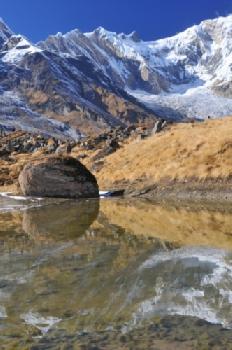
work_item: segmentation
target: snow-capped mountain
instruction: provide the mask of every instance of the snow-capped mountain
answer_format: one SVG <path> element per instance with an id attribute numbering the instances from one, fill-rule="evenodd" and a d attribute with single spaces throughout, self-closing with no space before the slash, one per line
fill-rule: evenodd
<path id="1" fill-rule="evenodd" d="M 0 124 L 33 131 L 39 131 L 61 136 L 79 138 L 79 134 L 95 134 L 112 127 L 122 125 L 127 125 L 133 122 L 151 118 L 154 118 L 154 113 L 140 103 L 126 92 L 111 81 L 100 68 L 93 64 L 87 55 L 81 54 L 71 55 L 49 49 L 45 49 L 37 45 L 32 44 L 29 40 L 20 35 L 15 35 L 4 23 L 0 21 L 0 36 L 3 40 L 0 49 Z M 1 27 L 4 29 L 1 34 Z"/>
<path id="2" fill-rule="evenodd" d="M 77 29 L 65 34 L 58 33 L 37 44 L 33 44 L 23 36 L 14 34 L 3 21 L 0 21 L 0 123 L 13 124 L 23 127 L 39 127 L 43 120 L 53 128 L 57 133 L 64 132 L 74 135 L 81 133 L 96 133 L 108 128 L 154 118 L 157 116 L 176 119 L 190 118 L 219 117 L 232 113 L 232 15 L 205 21 L 169 38 L 148 42 L 142 41 L 136 31 L 128 35 L 110 32 L 101 27 L 90 33 L 82 33 Z"/>
<path id="3" fill-rule="evenodd" d="M 172 37 L 149 42 L 143 42 L 135 32 L 129 35 L 113 33 L 100 28 L 91 33 L 82 34 L 79 30 L 75 30 L 64 35 L 50 36 L 45 42 L 40 43 L 40 47 L 70 55 L 74 57 L 78 54 L 84 54 L 98 67 L 103 69 L 105 74 L 109 77 L 119 86 L 149 106 L 159 115 L 176 118 L 191 117 L 205 117 L 209 115 L 217 117 L 232 113 L 232 92 L 231 88 L 232 74 L 232 15 L 211 20 L 207 20 L 186 30 Z"/>

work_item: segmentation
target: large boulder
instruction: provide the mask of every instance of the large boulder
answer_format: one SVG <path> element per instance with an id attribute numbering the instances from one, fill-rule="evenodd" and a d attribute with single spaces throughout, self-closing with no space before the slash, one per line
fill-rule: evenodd
<path id="1" fill-rule="evenodd" d="M 68 198 L 94 198 L 99 197 L 99 188 L 95 177 L 88 171 L 86 167 L 77 160 L 70 157 L 53 157 L 47 157 L 33 161 L 27 164 L 19 175 L 19 182 L 22 193 L 27 196 L 51 197 Z"/>

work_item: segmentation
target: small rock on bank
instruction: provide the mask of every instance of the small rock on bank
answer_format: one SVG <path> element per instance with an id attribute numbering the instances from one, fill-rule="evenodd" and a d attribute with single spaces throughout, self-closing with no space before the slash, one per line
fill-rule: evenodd
<path id="1" fill-rule="evenodd" d="M 49 197 L 60 198 L 95 198 L 99 197 L 99 190 L 96 178 L 90 173 L 88 169 L 77 160 L 71 157 L 47 157 L 30 162 L 26 165 L 19 176 L 19 182 L 22 193 L 27 196 Z"/>

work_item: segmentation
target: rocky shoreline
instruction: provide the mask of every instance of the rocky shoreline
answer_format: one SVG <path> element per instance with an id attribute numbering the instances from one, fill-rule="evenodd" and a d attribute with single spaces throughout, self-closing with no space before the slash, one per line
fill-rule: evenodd
<path id="1" fill-rule="evenodd" d="M 202 182 L 193 180 L 188 182 L 163 183 L 151 185 L 143 186 L 140 188 L 133 185 L 129 186 L 125 192 L 125 197 L 138 197 L 142 198 L 151 199 L 155 201 L 165 201 L 179 203 L 183 202 L 186 203 L 190 203 L 215 204 L 219 205 L 232 203 L 232 182 L 228 180 L 227 182 L 223 181 L 219 181 L 209 180 Z"/>

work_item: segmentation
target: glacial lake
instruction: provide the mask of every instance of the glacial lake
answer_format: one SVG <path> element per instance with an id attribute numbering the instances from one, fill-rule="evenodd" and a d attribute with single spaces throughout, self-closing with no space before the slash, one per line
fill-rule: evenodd
<path id="1" fill-rule="evenodd" d="M 156 204 L 145 200 L 111 199 L 76 201 L 16 197 L 5 194 L 0 196 L 0 350 L 89 349 L 171 349 L 232 349 L 232 210 L 198 207 L 181 207 L 164 204 Z"/>

